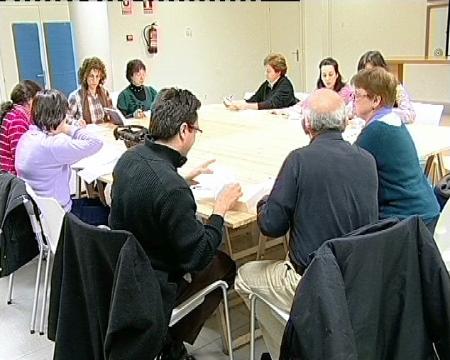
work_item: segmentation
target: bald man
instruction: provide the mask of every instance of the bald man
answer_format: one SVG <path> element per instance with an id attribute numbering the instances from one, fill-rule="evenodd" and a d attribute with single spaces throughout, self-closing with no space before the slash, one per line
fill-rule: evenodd
<path id="1" fill-rule="evenodd" d="M 304 128 L 311 138 L 310 145 L 292 151 L 284 161 L 270 195 L 261 199 L 258 205 L 258 225 L 263 234 L 275 238 L 290 233 L 289 256 L 287 261 L 257 261 L 248 263 L 239 268 L 235 283 L 236 290 L 248 304 L 248 293 L 255 293 L 289 313 L 297 285 L 311 259 L 310 255 L 327 240 L 339 237 L 360 227 L 378 221 L 377 189 L 378 183 L 375 160 L 368 152 L 343 140 L 342 133 L 346 125 L 346 116 L 344 100 L 335 92 L 328 89 L 318 89 L 306 101 Z M 263 305 L 258 304 L 256 314 L 267 346 L 273 359 L 278 359 L 281 341 L 285 324 L 274 316 L 270 310 Z"/>

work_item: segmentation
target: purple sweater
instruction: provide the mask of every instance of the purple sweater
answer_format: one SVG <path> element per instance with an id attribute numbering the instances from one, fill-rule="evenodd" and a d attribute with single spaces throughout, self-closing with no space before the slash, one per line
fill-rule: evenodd
<path id="1" fill-rule="evenodd" d="M 25 180 L 39 196 L 55 198 L 66 212 L 70 211 L 72 203 L 70 196 L 70 188 L 69 184 L 71 172 L 70 166 L 78 161 L 95 153 L 100 150 L 103 144 L 101 140 L 96 138 L 84 129 L 73 126 L 71 130 L 71 136 L 64 134 L 53 135 L 44 133 L 36 125 L 31 125 L 28 131 L 21 137 L 16 150 L 16 155 L 15 166 L 18 176 Z"/>

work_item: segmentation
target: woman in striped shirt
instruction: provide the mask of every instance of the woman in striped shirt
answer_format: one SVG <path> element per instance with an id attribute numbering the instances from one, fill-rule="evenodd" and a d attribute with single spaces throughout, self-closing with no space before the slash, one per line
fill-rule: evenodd
<path id="1" fill-rule="evenodd" d="M 37 92 L 41 90 L 41 86 L 30 80 L 24 80 L 16 85 L 13 89 L 10 96 L 11 100 L 2 104 L 0 110 L 0 170 L 16 175 L 15 162 L 16 147 L 18 142 L 21 137 L 28 129 L 31 124 L 33 124 L 30 114 L 31 105 L 33 98 Z"/>
<path id="2" fill-rule="evenodd" d="M 83 119 L 87 124 L 98 124 L 109 120 L 108 115 L 105 113 L 104 108 L 112 108 L 112 101 L 108 91 L 103 85 L 106 79 L 106 67 L 102 60 L 96 57 L 91 57 L 84 60 L 78 72 L 80 87 L 70 94 L 68 99 L 69 107 L 67 115 L 67 121 L 71 124 L 79 125 Z"/>

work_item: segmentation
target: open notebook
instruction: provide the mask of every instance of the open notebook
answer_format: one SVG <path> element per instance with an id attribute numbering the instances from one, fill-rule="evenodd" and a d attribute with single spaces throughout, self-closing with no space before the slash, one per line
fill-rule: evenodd
<path id="1" fill-rule="evenodd" d="M 115 125 L 123 125 L 127 123 L 126 119 L 123 115 L 120 110 L 112 108 L 104 108 L 105 113 L 110 117 L 110 121 Z"/>
<path id="2" fill-rule="evenodd" d="M 212 174 L 204 174 L 200 175 L 195 178 L 198 184 L 191 186 L 196 201 L 203 200 L 209 200 L 214 201 L 224 186 L 228 184 L 238 182 L 235 175 L 231 170 L 221 166 L 214 166 L 210 168 L 215 172 Z M 256 213 L 256 207 L 257 203 L 262 197 L 270 192 L 273 186 L 274 180 L 270 179 L 259 184 L 243 185 L 241 183 L 243 195 L 239 200 L 232 210 L 242 211 L 252 213 Z"/>

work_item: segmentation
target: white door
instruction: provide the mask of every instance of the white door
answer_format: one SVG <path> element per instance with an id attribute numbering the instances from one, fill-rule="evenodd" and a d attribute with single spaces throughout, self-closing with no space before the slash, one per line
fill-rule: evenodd
<path id="1" fill-rule="evenodd" d="M 303 17 L 303 2 L 296 2 L 274 2 L 270 4 L 268 8 L 269 28 L 269 43 L 270 51 L 283 54 L 286 58 L 288 65 L 288 71 L 287 75 L 293 84 L 295 92 L 304 91 L 305 87 L 304 78 L 304 53 L 302 41 Z"/>

